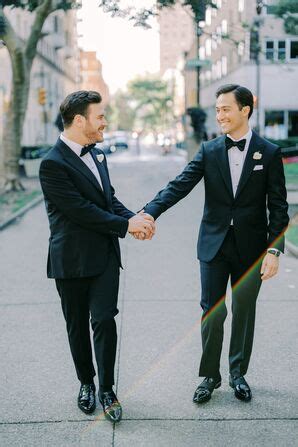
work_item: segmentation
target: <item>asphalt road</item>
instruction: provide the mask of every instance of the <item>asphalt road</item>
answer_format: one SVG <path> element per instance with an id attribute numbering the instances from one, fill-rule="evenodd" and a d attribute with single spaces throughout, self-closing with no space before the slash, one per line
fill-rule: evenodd
<path id="1" fill-rule="evenodd" d="M 196 256 L 196 240 L 204 198 L 203 184 L 199 184 L 190 195 L 158 220 L 157 234 L 152 241 L 136 241 L 129 236 L 121 243 L 125 268 L 122 273 L 119 300 L 120 313 L 117 319 L 119 340 L 116 370 L 118 396 L 124 407 L 124 420 L 116 427 L 103 419 L 99 407 L 93 416 L 85 416 L 75 405 L 79 387 L 69 351 L 64 320 L 53 281 L 46 278 L 46 260 L 49 231 L 43 203 L 33 209 L 17 222 L 0 233 L 0 329 L 1 333 L 0 350 L 1 365 L 0 446 L 83 446 L 194 447 L 214 447 L 223 445 L 286 447 L 298 446 L 298 389 L 297 385 L 298 291 L 297 259 L 288 254 L 282 255 L 279 276 L 263 284 L 258 301 L 255 343 L 248 378 L 254 397 L 249 404 L 237 401 L 228 385 L 228 370 L 227 355 L 231 321 L 227 318 L 222 364 L 223 386 L 214 393 L 211 401 L 199 407 L 192 403 L 193 392 L 199 381 L 197 373 L 201 351 L 200 333 L 199 272 Z M 140 209 L 153 195 L 182 169 L 186 162 L 181 155 L 160 156 L 158 151 L 147 150 L 139 157 L 135 154 L 115 154 L 109 160 L 111 177 L 119 199 L 133 210 Z M 230 309 L 229 296 L 226 301 Z"/>

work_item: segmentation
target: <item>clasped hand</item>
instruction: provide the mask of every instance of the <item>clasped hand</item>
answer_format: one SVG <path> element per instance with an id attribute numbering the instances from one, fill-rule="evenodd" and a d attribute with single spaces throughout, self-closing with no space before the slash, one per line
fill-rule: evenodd
<path id="1" fill-rule="evenodd" d="M 131 218 L 129 220 L 128 232 L 133 235 L 134 238 L 140 240 L 151 239 L 155 233 L 155 222 L 153 217 L 142 210 L 137 214 Z"/>

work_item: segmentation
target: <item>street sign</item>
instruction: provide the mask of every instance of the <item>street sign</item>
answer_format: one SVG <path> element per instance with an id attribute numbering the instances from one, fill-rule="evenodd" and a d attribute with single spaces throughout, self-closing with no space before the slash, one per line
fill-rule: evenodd
<path id="1" fill-rule="evenodd" d="M 205 60 L 201 60 L 197 58 L 193 59 L 191 59 L 186 61 L 185 68 L 187 70 L 193 70 L 198 68 L 199 67 L 203 68 L 204 67 L 208 67 L 211 65 L 211 61 L 207 59 Z"/>

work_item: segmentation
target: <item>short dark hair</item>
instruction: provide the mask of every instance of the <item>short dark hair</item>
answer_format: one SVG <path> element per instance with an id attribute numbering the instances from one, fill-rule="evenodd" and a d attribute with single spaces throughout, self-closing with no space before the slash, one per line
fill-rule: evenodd
<path id="1" fill-rule="evenodd" d="M 254 100 L 253 95 L 251 91 L 245 87 L 235 84 L 226 84 L 228 85 L 221 86 L 216 92 L 216 98 L 218 98 L 221 94 L 225 94 L 231 92 L 235 93 L 234 94 L 235 98 L 240 110 L 245 106 L 249 106 L 250 107 L 250 111 L 248 115 L 248 119 L 250 118 L 253 112 L 254 104 Z"/>
<path id="2" fill-rule="evenodd" d="M 102 101 L 102 97 L 98 92 L 94 91 L 81 90 L 72 93 L 68 95 L 60 105 L 60 111 L 63 122 L 65 128 L 70 126 L 72 124 L 74 117 L 78 114 L 82 115 L 87 119 L 88 113 L 88 108 L 90 104 L 95 103 L 99 103 Z"/>

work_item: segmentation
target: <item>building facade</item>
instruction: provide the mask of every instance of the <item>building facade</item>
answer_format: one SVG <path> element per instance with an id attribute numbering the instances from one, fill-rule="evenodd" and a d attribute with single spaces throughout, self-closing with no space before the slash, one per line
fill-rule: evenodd
<path id="1" fill-rule="evenodd" d="M 166 8 L 161 11 L 158 19 L 160 32 L 160 72 L 162 76 L 168 69 L 176 69 L 178 62 L 189 49 L 193 40 L 194 28 L 192 15 L 190 9 L 181 6 L 178 4 L 170 8 Z"/>
<path id="2" fill-rule="evenodd" d="M 38 51 L 33 63 L 30 80 L 30 88 L 28 104 L 23 130 L 22 145 L 27 146 L 54 143 L 59 133 L 58 129 L 55 123 L 59 110 L 60 104 L 66 95 L 78 89 L 80 81 L 80 60 L 77 39 L 77 17 L 75 9 L 66 12 L 60 11 L 53 13 L 47 18 L 42 31 L 42 37 L 38 44 Z M 6 47 L 1 47 L 0 52 L 0 109 L 4 112 L 0 115 L 5 118 L 5 107 L 10 98 L 11 78 L 11 69 L 9 56 Z M 5 12 L 18 35 L 24 40 L 28 38 L 35 13 L 30 13 L 19 8 L 5 8 Z M 0 130 L 0 139 L 2 133 Z"/>
<path id="3" fill-rule="evenodd" d="M 84 51 L 80 50 L 80 69 L 81 89 L 85 90 L 89 90 L 98 91 L 101 95 L 105 103 L 109 101 L 109 91 L 108 87 L 103 78 L 102 71 L 102 64 L 97 58 L 95 51 Z"/>
<path id="4" fill-rule="evenodd" d="M 256 12 L 256 1 L 244 0 L 215 0 L 217 8 L 207 7 L 202 36 L 200 37 L 199 58 L 202 64 L 200 71 L 200 104 L 207 113 L 207 131 L 209 135 L 219 132 L 215 117 L 215 92 L 220 85 L 232 83 L 240 84 L 250 89 L 255 96 L 258 109 L 254 113 L 251 119 L 251 125 L 255 128 L 259 127 L 260 134 L 266 137 L 276 139 L 283 139 L 298 137 L 298 95 L 297 91 L 298 67 L 298 36 L 287 34 L 284 29 L 282 20 L 272 14 L 274 2 L 269 0 L 259 16 Z M 186 72 L 187 100 L 188 107 L 195 105 L 196 77 L 195 71 Z M 260 35 L 259 74 L 254 56 L 253 36 L 256 20 L 260 20 L 259 35 Z M 198 53 L 197 43 L 195 37 L 188 58 L 196 58 Z"/>

